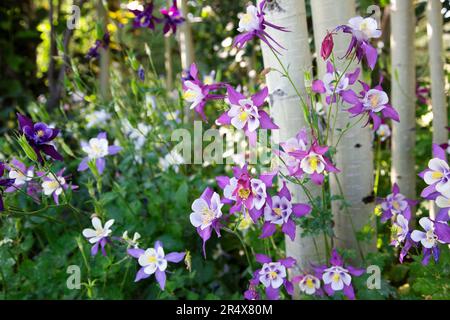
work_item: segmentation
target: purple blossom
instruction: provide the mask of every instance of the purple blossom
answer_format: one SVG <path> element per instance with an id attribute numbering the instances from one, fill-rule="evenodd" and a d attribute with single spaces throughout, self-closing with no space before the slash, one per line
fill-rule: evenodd
<path id="1" fill-rule="evenodd" d="M 135 282 L 137 282 L 141 280 L 150 277 L 153 273 L 162 291 L 165 289 L 166 277 L 166 273 L 168 262 L 178 263 L 183 260 L 185 256 L 185 252 L 174 252 L 167 254 L 165 254 L 162 243 L 156 240 L 154 248 L 149 248 L 145 250 L 137 248 L 129 249 L 127 251 L 128 254 L 134 258 L 138 259 L 138 262 L 141 267 L 136 275 Z"/>
<path id="2" fill-rule="evenodd" d="M 290 176 L 296 176 L 300 171 L 300 165 L 301 161 L 297 158 L 291 155 L 289 153 L 300 151 L 307 151 L 309 147 L 308 137 L 307 134 L 307 130 L 304 128 L 299 130 L 295 137 L 290 138 L 284 142 L 280 143 L 282 150 L 274 150 L 275 153 L 280 157 L 287 168 Z"/>
<path id="3" fill-rule="evenodd" d="M 292 257 L 288 257 L 275 262 L 272 262 L 271 258 L 263 254 L 256 254 L 256 260 L 262 264 L 262 268 L 255 271 L 254 276 L 252 280 L 254 279 L 253 283 L 256 285 L 256 279 L 264 286 L 267 299 L 272 300 L 278 300 L 280 293 L 280 289 L 283 285 L 285 288 L 287 293 L 292 296 L 294 292 L 293 284 L 287 279 L 287 269 L 292 268 L 296 264 L 296 260 Z"/>
<path id="4" fill-rule="evenodd" d="M 360 276 L 364 273 L 364 269 L 358 269 L 353 267 L 349 265 L 344 265 L 344 261 L 335 249 L 333 249 L 330 261 L 331 267 L 326 265 L 315 267 L 315 271 L 320 273 L 321 277 L 324 282 L 324 290 L 329 296 L 333 296 L 335 292 L 342 291 L 349 299 L 354 300 L 355 296 L 354 290 L 351 282 L 352 280 L 352 276 Z"/>
<path id="5" fill-rule="evenodd" d="M 324 59 L 322 60 L 327 60 L 331 54 L 333 50 L 334 46 L 333 35 L 333 33 L 327 32 L 327 34 L 323 40 L 321 46 L 321 57 Z"/>
<path id="6" fill-rule="evenodd" d="M 420 103 L 425 105 L 428 103 L 428 99 L 430 91 L 430 89 L 426 87 L 422 86 L 418 83 L 416 85 L 416 95 L 417 99 Z"/>
<path id="7" fill-rule="evenodd" d="M 163 28 L 163 34 L 167 34 L 171 29 L 173 34 L 175 34 L 177 29 L 177 25 L 182 24 L 185 20 L 182 16 L 180 11 L 178 10 L 176 0 L 173 0 L 173 3 L 171 7 L 162 9 L 161 8 L 160 12 L 163 16 L 164 27 Z"/>
<path id="8" fill-rule="evenodd" d="M 21 133 L 25 135 L 26 139 L 29 144 L 33 149 L 39 161 L 39 162 L 43 163 L 43 159 L 41 153 L 42 152 L 46 154 L 56 160 L 62 161 L 63 159 L 62 155 L 56 150 L 54 146 L 49 143 L 55 139 L 58 134 L 59 134 L 60 130 L 48 127 L 45 123 L 39 122 L 34 124 L 31 119 L 21 114 L 17 113 L 18 120 L 19 124 L 19 129 Z"/>
<path id="9" fill-rule="evenodd" d="M 4 174 L 5 168 L 5 164 L 2 162 L 0 162 L 0 187 L 4 187 L 7 188 L 14 184 L 14 179 L 8 179 L 2 178 Z M 4 205 L 2 195 L 3 197 L 3 192 L 0 188 L 0 211 L 4 211 Z"/>
<path id="10" fill-rule="evenodd" d="M 365 18 L 358 16 L 350 19 L 347 25 L 338 26 L 335 30 L 336 33 L 341 30 L 345 33 L 351 34 L 352 36 L 348 49 L 344 57 L 349 57 L 354 52 L 359 62 L 364 58 L 371 69 L 374 69 L 378 56 L 377 49 L 372 46 L 369 42 L 371 38 L 378 38 L 381 36 L 381 32 L 378 28 L 377 21 L 370 17 Z"/>
<path id="11" fill-rule="evenodd" d="M 377 131 L 382 121 L 380 114 L 385 118 L 389 118 L 398 122 L 400 121 L 398 113 L 389 103 L 389 98 L 388 96 L 381 86 L 382 79 L 381 77 L 379 84 L 375 87 L 371 89 L 368 84 L 361 81 L 359 81 L 362 85 L 363 89 L 359 96 L 351 89 L 340 92 L 343 100 L 353 106 L 346 110 L 354 116 L 364 114 L 368 114 L 369 118 L 366 125 L 371 121 L 373 122 L 373 131 Z"/>
<path id="12" fill-rule="evenodd" d="M 353 73 L 347 73 L 342 76 L 335 70 L 331 62 L 327 60 L 327 71 L 324 76 L 322 80 L 315 80 L 312 85 L 312 90 L 317 93 L 326 94 L 326 100 L 327 104 L 330 104 L 336 102 L 336 98 L 335 94 L 339 94 L 347 89 L 349 85 L 353 85 L 357 80 L 359 76 L 360 70 L 358 67 Z M 336 86 L 337 79 L 339 79 L 339 82 Z"/>
<path id="13" fill-rule="evenodd" d="M 392 231 L 392 235 L 393 239 L 391 243 L 391 245 L 397 247 L 407 239 L 409 235 L 409 219 L 407 219 L 404 215 L 400 214 L 399 213 L 396 217 L 395 221 L 393 222 Z"/>
<path id="14" fill-rule="evenodd" d="M 260 2 L 258 9 L 255 5 L 249 5 L 246 10 L 246 13 L 240 18 L 238 31 L 242 33 L 234 38 L 234 45 L 241 50 L 246 43 L 256 37 L 260 39 L 269 46 L 273 50 L 278 52 L 272 44 L 272 42 L 282 49 L 284 49 L 280 44 L 265 31 L 267 27 L 284 32 L 289 32 L 286 28 L 279 26 L 270 23 L 265 20 L 264 8 L 266 3 L 266 0 Z"/>
<path id="15" fill-rule="evenodd" d="M 94 162 L 99 174 L 103 173 L 106 164 L 105 157 L 109 155 L 115 155 L 123 149 L 119 146 L 111 145 L 110 147 L 108 144 L 107 136 L 106 132 L 100 132 L 96 138 L 91 138 L 88 143 L 84 142 L 81 143 L 82 149 L 88 156 L 84 158 L 81 162 L 78 167 L 78 171 L 84 171 L 88 169 L 90 161 Z"/>
<path id="16" fill-rule="evenodd" d="M 145 79 L 145 71 L 143 67 L 141 66 L 143 65 L 140 65 L 137 72 L 138 78 L 142 81 L 146 80 Z"/>
<path id="17" fill-rule="evenodd" d="M 222 215 L 221 209 L 223 205 L 221 201 L 220 196 L 208 187 L 204 191 L 200 197 L 193 202 L 192 207 L 192 212 L 190 215 L 191 224 L 196 228 L 197 232 L 203 241 L 203 253 L 206 259 L 206 253 L 205 248 L 206 242 L 211 236 L 213 230 L 215 231 L 218 237 L 220 237 L 220 219 Z"/>
<path id="18" fill-rule="evenodd" d="M 384 222 L 393 217 L 395 218 L 398 215 L 402 215 L 409 221 L 411 218 L 411 207 L 416 205 L 417 203 L 415 200 L 409 199 L 402 194 L 400 192 L 399 186 L 395 182 L 392 189 L 392 193 L 384 198 L 378 199 L 378 202 L 381 203 L 382 212 L 381 221 Z"/>
<path id="19" fill-rule="evenodd" d="M 161 22 L 161 20 L 153 15 L 154 6 L 153 1 L 149 3 L 142 9 L 144 10 L 134 9 L 130 10 L 135 16 L 135 17 L 133 21 L 133 27 L 136 28 L 150 28 L 148 29 L 154 30 L 155 28 L 155 24 Z"/>
<path id="20" fill-rule="evenodd" d="M 233 167 L 233 171 L 234 175 L 231 179 L 225 176 L 218 176 L 216 180 L 220 188 L 223 189 L 224 197 L 222 203 L 233 204 L 229 212 L 233 214 L 233 213 L 241 211 L 245 216 L 248 211 L 254 222 L 261 215 L 268 196 L 267 190 L 273 186 L 273 179 L 277 173 L 275 172 L 260 174 L 259 179 L 251 176 L 247 168 L 247 164 L 242 167 Z"/>
<path id="21" fill-rule="evenodd" d="M 223 99 L 225 95 L 213 94 L 209 92 L 222 88 L 225 85 L 221 83 L 205 84 L 199 79 L 198 71 L 197 67 L 194 62 L 190 67 L 189 73 L 183 80 L 183 99 L 189 103 L 190 103 L 190 109 L 194 109 L 202 118 L 205 121 L 207 121 L 204 111 L 205 106 L 208 100 L 212 100 Z"/>
<path id="22" fill-rule="evenodd" d="M 101 48 L 106 49 L 109 47 L 110 41 L 110 33 L 108 32 L 106 32 L 101 40 L 99 39 L 96 40 L 94 44 L 89 50 L 85 57 L 85 58 L 89 60 L 93 58 L 97 58 L 99 55 L 99 49 Z"/>
<path id="23" fill-rule="evenodd" d="M 433 157 L 428 163 L 428 168 L 420 173 L 419 175 L 425 182 L 428 186 L 422 191 L 421 196 L 422 197 L 429 200 L 434 200 L 440 195 L 450 195 L 450 168 L 446 160 L 446 156 L 445 151 L 437 144 L 433 144 Z"/>
<path id="24" fill-rule="evenodd" d="M 333 172 L 340 172 L 325 155 L 328 150 L 328 146 L 319 146 L 317 141 L 314 141 L 308 150 L 304 151 L 302 150 L 290 152 L 289 154 L 300 160 L 300 167 L 295 174 L 296 177 L 301 177 L 305 174 L 307 174 L 315 184 L 319 185 L 323 184 L 325 174 Z"/>
<path id="25" fill-rule="evenodd" d="M 268 89 L 267 87 L 256 93 L 249 98 L 247 98 L 242 94 L 238 92 L 231 86 L 227 85 L 227 102 L 230 106 L 230 109 L 219 117 L 216 122 L 221 125 L 231 125 L 240 130 L 244 130 L 245 134 L 249 139 L 250 145 L 255 146 L 257 141 L 257 128 L 268 129 L 278 129 L 279 127 L 272 121 L 270 117 L 262 108 L 268 95 Z"/>
<path id="26" fill-rule="evenodd" d="M 420 242 L 423 248 L 423 257 L 422 264 L 427 265 L 432 255 L 436 263 L 439 259 L 440 251 L 438 244 L 450 244 L 450 226 L 445 222 L 437 222 L 430 219 L 426 217 L 422 217 L 419 221 L 420 226 L 424 229 L 425 232 L 417 230 L 414 230 L 411 234 L 411 238 L 414 242 L 418 243 Z"/>
<path id="27" fill-rule="evenodd" d="M 276 230 L 277 225 L 281 227 L 282 232 L 289 236 L 293 242 L 295 240 L 296 226 L 292 216 L 303 217 L 311 212 L 311 207 L 307 204 L 295 203 L 291 203 L 292 198 L 289 190 L 287 187 L 286 182 L 283 182 L 283 186 L 277 195 L 268 198 L 264 210 L 264 224 L 262 228 L 262 233 L 260 238 L 264 238 L 272 236 Z M 258 211 L 251 215 L 254 222 L 262 215 L 262 212 Z"/>
<path id="28" fill-rule="evenodd" d="M 110 242 L 110 235 L 113 231 L 110 229 L 114 222 L 114 219 L 109 219 L 103 227 L 101 220 L 97 217 L 92 217 L 92 223 L 94 229 L 87 228 L 82 231 L 83 236 L 93 245 L 91 249 L 91 255 L 94 256 L 97 254 L 99 246 L 101 247 L 102 255 L 106 257 L 105 245 Z"/>
<path id="29" fill-rule="evenodd" d="M 50 173 L 46 174 L 45 172 L 37 172 L 37 174 L 43 181 L 41 186 L 43 191 L 44 195 L 53 197 L 55 203 L 59 205 L 59 197 L 64 191 L 69 189 L 74 190 L 79 188 L 75 185 L 69 185 L 67 181 L 69 177 L 63 175 L 66 168 L 63 168 L 54 175 Z"/>

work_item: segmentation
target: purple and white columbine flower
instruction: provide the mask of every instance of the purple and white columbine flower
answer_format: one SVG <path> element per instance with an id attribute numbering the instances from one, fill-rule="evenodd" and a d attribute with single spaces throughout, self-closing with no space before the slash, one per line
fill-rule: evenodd
<path id="1" fill-rule="evenodd" d="M 154 6 L 153 2 L 149 2 L 142 10 L 140 8 L 130 9 L 130 13 L 131 11 L 135 16 L 135 17 L 133 21 L 133 27 L 136 28 L 148 28 L 152 30 L 156 29 L 155 28 L 156 23 L 158 23 L 162 21 L 153 15 L 153 12 Z"/>
<path id="2" fill-rule="evenodd" d="M 34 176 L 34 165 L 27 168 L 25 164 L 18 160 L 13 158 L 10 163 L 6 166 L 9 171 L 9 178 L 15 181 L 14 182 L 13 185 L 6 189 L 5 192 L 13 192 L 24 187 L 31 182 Z"/>
<path id="3" fill-rule="evenodd" d="M 173 3 L 171 7 L 162 9 L 161 8 L 160 12 L 163 16 L 164 27 L 163 28 L 163 34 L 167 34 L 171 29 L 173 34 L 176 34 L 177 26 L 185 21 L 185 18 L 182 17 L 181 13 L 178 9 L 176 0 L 173 0 Z"/>
<path id="4" fill-rule="evenodd" d="M 173 252 L 166 255 L 164 251 L 162 243 L 156 240 L 154 248 L 149 248 L 145 250 L 137 248 L 130 249 L 126 250 L 129 255 L 137 259 L 139 264 L 141 267 L 136 275 L 135 282 L 137 282 L 141 280 L 150 277 L 153 273 L 158 282 L 161 290 L 164 290 L 166 281 L 166 273 L 167 267 L 169 262 L 177 263 L 183 260 L 185 256 L 185 252 Z"/>
<path id="5" fill-rule="evenodd" d="M 378 29 L 377 21 L 370 17 L 365 18 L 358 16 L 350 19 L 347 25 L 338 26 L 335 31 L 336 32 L 341 30 L 345 33 L 351 34 L 352 38 L 346 53 L 344 57 L 349 57 L 354 51 L 359 62 L 364 57 L 367 63 L 372 70 L 374 69 L 378 56 L 377 49 L 372 46 L 369 41 L 373 38 L 379 38 L 381 35 L 381 30 Z"/>
<path id="6" fill-rule="evenodd" d="M 55 174 L 47 174 L 44 172 L 37 172 L 37 175 L 43 180 L 41 185 L 44 195 L 53 197 L 55 203 L 59 205 L 59 196 L 64 192 L 62 191 L 70 189 L 74 190 L 79 187 L 75 185 L 69 185 L 68 181 L 68 176 L 64 176 L 65 167 Z"/>
<path id="7" fill-rule="evenodd" d="M 439 222 L 433 221 L 425 216 L 419 220 L 419 223 L 425 231 L 414 230 L 411 234 L 411 239 L 417 243 L 420 242 L 423 247 L 423 257 L 422 264 L 427 266 L 432 254 L 436 263 L 439 259 L 440 252 L 438 244 L 450 244 L 450 226 L 445 222 Z"/>
<path id="8" fill-rule="evenodd" d="M 285 32 L 289 32 L 286 28 L 279 26 L 273 24 L 266 21 L 264 17 L 264 8 L 267 0 L 262 0 L 258 7 L 251 5 L 247 6 L 246 13 L 240 17 L 238 31 L 242 33 L 234 38 L 234 44 L 237 48 L 242 49 L 246 43 L 256 37 L 257 37 L 275 51 L 277 51 L 274 47 L 271 42 L 272 42 L 282 49 L 285 49 L 264 30 L 268 27 Z"/>
<path id="9" fill-rule="evenodd" d="M 264 213 L 263 217 L 265 222 L 262 228 L 262 233 L 260 238 L 264 238 L 272 236 L 276 230 L 277 225 L 281 227 L 282 232 L 289 236 L 293 242 L 295 240 L 296 226 L 292 216 L 303 217 L 311 212 L 311 207 L 307 204 L 295 203 L 291 203 L 292 197 L 285 181 L 283 182 L 283 186 L 276 196 L 266 198 L 267 202 L 264 208 Z M 262 214 L 260 211 L 250 211 L 250 215 L 255 223 Z"/>
<path id="10" fill-rule="evenodd" d="M 227 85 L 227 102 L 230 106 L 230 109 L 219 117 L 216 122 L 221 125 L 232 125 L 239 130 L 244 130 L 245 134 L 249 139 L 250 145 L 256 145 L 257 139 L 257 128 L 268 129 L 278 129 L 279 127 L 272 121 L 270 117 L 262 108 L 268 95 L 268 89 L 267 87 L 256 93 L 249 98 L 247 98 L 242 94 L 238 92 L 231 86 Z"/>
<path id="11" fill-rule="evenodd" d="M 359 96 L 351 89 L 342 91 L 341 96 L 343 100 L 353 106 L 346 110 L 354 116 L 360 115 L 365 113 L 369 115 L 369 119 L 366 124 L 367 125 L 372 119 L 373 125 L 373 131 L 377 131 L 382 122 L 382 119 L 378 113 L 380 113 L 385 118 L 389 118 L 397 122 L 400 121 L 397 111 L 390 105 L 388 96 L 381 86 L 382 79 L 380 79 L 380 83 L 375 87 L 371 89 L 369 85 L 361 81 L 363 90 L 361 91 Z"/>
<path id="12" fill-rule="evenodd" d="M 101 40 L 97 39 L 94 44 L 89 50 L 85 57 L 85 58 L 89 60 L 93 58 L 97 58 L 99 55 L 99 51 L 102 47 L 105 50 L 109 47 L 110 43 L 110 33 L 106 31 Z"/>
<path id="13" fill-rule="evenodd" d="M 409 221 L 411 218 L 411 207 L 416 205 L 416 201 L 407 198 L 402 194 L 400 192 L 399 186 L 395 182 L 392 189 L 392 193 L 387 196 L 383 199 L 379 199 L 378 202 L 381 202 L 381 206 L 383 213 L 381 217 L 381 221 L 384 222 L 391 218 L 401 214 Z"/>
<path id="14" fill-rule="evenodd" d="M 223 99 L 225 95 L 213 94 L 209 92 L 219 89 L 225 86 L 221 83 L 204 84 L 199 78 L 199 74 L 198 69 L 194 62 L 190 67 L 188 76 L 183 80 L 183 99 L 190 104 L 190 109 L 194 109 L 202 118 L 205 121 L 207 121 L 204 111 L 205 106 L 207 101 L 212 100 Z"/>
<path id="15" fill-rule="evenodd" d="M 221 201 L 220 196 L 208 187 L 204 191 L 200 197 L 194 201 L 191 208 L 193 212 L 190 215 L 190 219 L 191 223 L 197 230 L 197 232 L 203 241 L 203 251 L 205 258 L 206 256 L 205 245 L 207 240 L 211 237 L 212 231 L 213 229 L 215 231 L 218 237 L 220 237 L 220 219 L 222 215 L 221 209 L 223 205 Z"/>
<path id="16" fill-rule="evenodd" d="M 436 216 L 436 221 L 441 222 L 446 222 L 450 220 L 450 193 L 446 194 L 438 195 L 435 201 L 436 204 L 440 209 L 437 215 Z"/>
<path id="17" fill-rule="evenodd" d="M 19 125 L 20 132 L 25 135 L 26 139 L 35 152 L 39 161 L 39 162 L 43 163 L 43 159 L 41 153 L 42 152 L 47 155 L 56 160 L 62 161 L 63 159 L 62 155 L 58 153 L 54 146 L 49 143 L 56 138 L 60 131 L 61 130 L 52 128 L 41 122 L 35 123 L 27 117 L 21 114 L 17 113 Z"/>
<path id="18" fill-rule="evenodd" d="M 216 180 L 220 188 L 224 190 L 224 198 L 222 203 L 233 204 L 229 213 L 233 213 L 241 211 L 245 216 L 248 211 L 252 217 L 261 215 L 268 196 L 267 190 L 272 187 L 272 182 L 277 173 L 276 172 L 260 174 L 259 178 L 253 178 L 248 171 L 247 164 L 242 167 L 233 167 L 234 177 L 230 178 L 226 176 L 218 176 Z"/>
<path id="19" fill-rule="evenodd" d="M 271 258 L 263 254 L 256 254 L 256 260 L 263 265 L 262 268 L 255 271 L 254 275 L 265 288 L 266 297 L 270 300 L 279 300 L 280 289 L 283 285 L 285 288 L 287 293 L 292 296 L 294 292 L 293 284 L 287 280 L 287 269 L 292 267 L 296 264 L 296 260 L 292 257 L 288 257 L 275 262 L 272 262 Z"/>
<path id="20" fill-rule="evenodd" d="M 307 130 L 303 128 L 297 133 L 295 137 L 291 138 L 284 142 L 279 143 L 282 149 L 273 151 L 281 158 L 287 169 L 290 176 L 295 176 L 299 173 L 301 161 L 297 158 L 289 154 L 291 153 L 300 151 L 304 152 L 308 150 L 309 144 L 307 136 Z"/>
<path id="21" fill-rule="evenodd" d="M 0 162 L 0 187 L 4 187 L 7 188 L 11 186 L 14 182 L 14 179 L 2 178 L 6 167 L 4 163 L 2 162 Z M 4 211 L 3 194 L 3 192 L 0 188 L 0 211 Z"/>
<path id="22" fill-rule="evenodd" d="M 113 145 L 111 146 L 108 145 L 107 134 L 104 132 L 100 132 L 96 138 L 91 138 L 88 143 L 84 142 L 81 142 L 82 150 L 89 155 L 84 158 L 81 162 L 78 167 L 78 171 L 83 171 L 87 170 L 89 166 L 88 163 L 91 161 L 95 161 L 95 165 L 99 173 L 102 174 L 105 168 L 106 163 L 104 158 L 109 155 L 114 155 L 121 151 L 122 147 Z"/>
<path id="23" fill-rule="evenodd" d="M 359 276 L 364 273 L 364 269 L 359 269 L 348 265 L 344 265 L 344 262 L 340 255 L 337 253 L 336 249 L 333 249 L 330 261 L 331 266 L 329 267 L 326 265 L 315 267 L 316 272 L 320 272 L 322 279 L 324 282 L 324 289 L 326 293 L 330 296 L 334 295 L 334 293 L 338 291 L 342 291 L 351 300 L 355 299 L 355 295 L 353 287 L 351 282 L 352 280 L 352 276 Z"/>
<path id="24" fill-rule="evenodd" d="M 292 283 L 294 284 L 298 283 L 299 288 L 301 292 L 307 295 L 317 295 L 322 296 L 323 294 L 321 287 L 320 274 L 301 274 L 303 275 L 298 275 L 293 277 L 292 279 Z"/>
<path id="25" fill-rule="evenodd" d="M 409 234 L 409 221 L 406 217 L 401 214 L 398 214 L 394 223 L 393 222 L 392 231 L 393 240 L 390 244 L 396 247 L 397 247 L 406 240 Z"/>
<path id="26" fill-rule="evenodd" d="M 110 240 L 110 235 L 113 231 L 110 229 L 114 222 L 114 219 L 109 219 L 103 227 L 101 220 L 97 217 L 93 217 L 91 222 L 94 229 L 87 228 L 82 231 L 83 236 L 93 245 L 91 249 L 91 255 L 94 256 L 97 254 L 100 245 L 103 256 L 106 256 L 105 246 Z"/>
<path id="27" fill-rule="evenodd" d="M 349 85 L 353 85 L 357 80 L 359 76 L 360 70 L 358 67 L 353 73 L 347 73 L 342 76 L 334 69 L 333 64 L 328 60 L 326 67 L 327 71 L 321 81 L 320 79 L 316 80 L 312 83 L 312 90 L 317 93 L 324 94 L 326 95 L 326 100 L 327 104 L 330 104 L 336 102 L 336 95 L 338 95 L 342 92 L 347 89 Z M 340 79 L 338 84 L 336 86 L 337 79 Z"/>
<path id="28" fill-rule="evenodd" d="M 446 155 L 444 150 L 437 144 L 433 144 L 433 156 L 435 157 L 428 162 L 428 168 L 418 175 L 423 179 L 428 186 L 422 191 L 421 196 L 422 197 L 429 200 L 434 200 L 441 194 L 450 194 L 450 168 L 446 160 Z"/>

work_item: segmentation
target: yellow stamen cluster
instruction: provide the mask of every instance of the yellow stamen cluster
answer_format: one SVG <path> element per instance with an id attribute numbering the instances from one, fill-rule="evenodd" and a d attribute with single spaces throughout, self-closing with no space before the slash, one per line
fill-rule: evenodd
<path id="1" fill-rule="evenodd" d="M 245 200 L 249 197 L 250 193 L 250 189 L 246 188 L 243 188 L 238 191 L 238 193 L 239 197 L 244 200 Z"/>

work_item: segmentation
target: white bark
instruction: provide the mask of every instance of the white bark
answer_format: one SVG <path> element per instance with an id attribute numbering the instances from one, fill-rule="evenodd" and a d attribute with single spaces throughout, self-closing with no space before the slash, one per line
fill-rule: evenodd
<path id="1" fill-rule="evenodd" d="M 108 99 L 110 96 L 109 77 L 110 79 L 109 71 L 110 59 L 110 55 L 109 48 L 100 48 L 99 52 L 100 56 L 100 64 L 99 85 L 99 89 L 102 99 Z M 107 32 L 108 16 L 107 11 L 103 4 L 103 0 L 98 0 L 97 8 L 99 16 L 103 22 L 102 25 L 104 32 Z"/>
<path id="2" fill-rule="evenodd" d="M 415 19 L 414 4 L 413 0 L 391 0 L 391 54 L 392 94 L 391 92 L 392 106 L 399 112 L 400 122 L 392 122 L 393 126 L 392 135 L 392 160 L 391 177 L 392 183 L 397 182 L 402 193 L 409 198 L 416 199 L 416 180 L 414 151 L 415 147 L 415 132 L 416 124 L 415 113 L 416 99 L 415 66 L 415 50 L 414 46 L 415 30 Z"/>
<path id="3" fill-rule="evenodd" d="M 311 57 L 309 46 L 305 6 L 304 0 L 277 0 L 279 8 L 271 11 L 266 9 L 266 19 L 270 22 L 287 28 L 291 32 L 281 32 L 269 28 L 265 30 L 287 50 L 282 50 L 280 58 L 284 66 L 289 67 L 289 74 L 296 86 L 304 96 L 305 101 L 306 97 L 303 72 L 311 70 Z M 265 76 L 271 99 L 271 115 L 280 129 L 272 131 L 276 143 L 283 141 L 295 136 L 301 128 L 307 127 L 302 110 L 300 99 L 289 81 L 277 71 L 271 71 Z M 310 262 L 319 263 L 325 261 L 323 237 L 301 237 L 301 231 L 297 226 L 295 242 L 286 237 L 286 254 L 295 258 L 302 269 L 308 269 Z M 267 44 L 261 43 L 265 68 L 274 68 L 281 71 L 281 67 Z M 289 184 L 288 186 L 293 195 L 293 202 L 307 203 L 308 199 L 299 185 Z M 307 186 L 315 196 L 321 192 L 319 187 L 312 185 Z"/>
<path id="4" fill-rule="evenodd" d="M 169 37 L 165 37 L 164 40 L 164 46 L 165 52 L 164 56 L 165 60 L 166 80 L 166 86 L 168 91 L 171 91 L 173 88 L 173 78 L 172 57 L 172 53 L 171 40 Z"/>
<path id="5" fill-rule="evenodd" d="M 427 17 L 428 21 L 427 26 L 429 57 L 431 85 L 431 99 L 433 118 L 432 127 L 433 125 L 433 143 L 440 144 L 448 142 L 448 132 L 445 127 L 449 125 L 448 112 L 446 101 L 445 89 L 444 66 L 443 33 L 443 17 L 441 13 L 442 5 L 439 1 L 428 0 L 427 7 Z M 437 209 L 432 203 L 430 209 L 430 216 L 434 217 Z"/>
<path id="6" fill-rule="evenodd" d="M 335 245 L 342 248 L 353 249 L 358 253 L 376 250 L 376 240 L 375 236 L 367 243 L 358 243 L 355 232 L 360 231 L 364 226 L 369 225 L 375 230 L 375 222 L 373 218 L 374 202 L 371 198 L 373 191 L 373 150 L 371 134 L 369 127 L 362 128 L 362 122 L 345 133 L 338 146 L 334 159 L 335 165 L 342 171 L 336 177 L 332 175 L 330 181 L 332 195 L 340 195 L 339 181 L 346 201 L 351 206 L 346 209 L 342 207 L 342 201 L 333 201 L 332 206 L 335 225 L 334 229 L 336 238 Z M 349 18 L 355 16 L 355 0 L 343 0 L 338 3 L 333 0 L 315 0 L 311 2 L 313 20 L 315 45 L 319 71 L 317 76 L 321 79 L 325 71 L 326 65 L 320 55 L 320 50 L 322 41 L 328 31 L 332 31 L 338 25 L 347 24 Z M 343 71 L 348 61 L 339 61 L 339 57 L 344 56 L 350 40 L 350 36 L 340 33 L 334 37 L 334 55 L 338 65 L 338 70 Z M 337 114 L 336 127 L 329 142 L 332 145 L 336 145 L 340 132 L 336 129 L 343 129 L 349 123 L 354 123 L 358 118 L 350 119 L 348 112 L 344 111 L 342 105 L 339 105 L 339 110 Z M 355 63 L 347 70 L 352 72 L 357 67 Z M 359 93 L 359 85 L 352 88 Z M 335 105 L 332 110 L 334 116 Z"/>

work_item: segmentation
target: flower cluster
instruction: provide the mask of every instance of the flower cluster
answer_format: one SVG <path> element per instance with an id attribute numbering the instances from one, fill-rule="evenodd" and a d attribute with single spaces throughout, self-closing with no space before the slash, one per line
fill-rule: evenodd
<path id="1" fill-rule="evenodd" d="M 136 28 L 148 28 L 154 30 L 156 25 L 160 23 L 164 24 L 163 29 L 163 33 L 168 34 L 171 30 L 174 35 L 177 29 L 177 26 L 183 23 L 185 19 L 181 14 L 177 6 L 177 2 L 178 1 L 174 0 L 172 4 L 169 8 L 163 8 L 159 11 L 162 17 L 156 17 L 153 12 L 154 10 L 154 5 L 153 0 L 144 7 L 141 6 L 136 8 L 130 9 L 130 12 L 134 14 L 133 27 Z"/>

